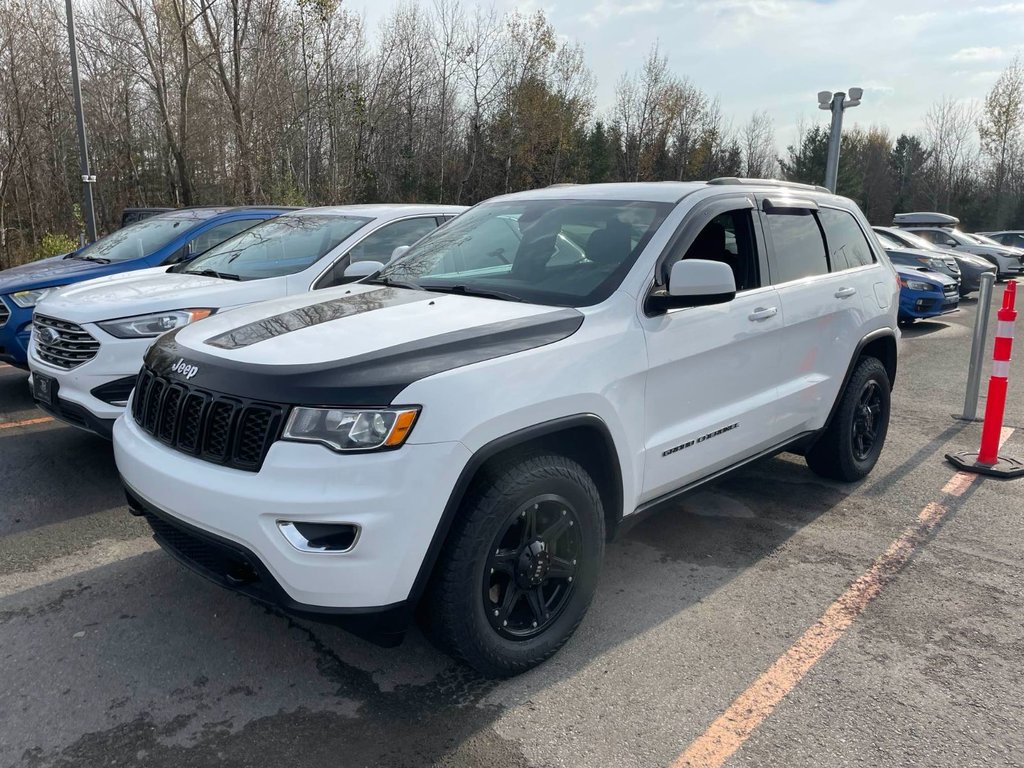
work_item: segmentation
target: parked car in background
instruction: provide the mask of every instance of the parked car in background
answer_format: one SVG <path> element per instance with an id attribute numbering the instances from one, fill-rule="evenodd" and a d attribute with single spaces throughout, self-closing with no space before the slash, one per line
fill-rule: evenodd
<path id="1" fill-rule="evenodd" d="M 856 204 L 820 188 L 759 180 L 558 186 L 505 196 L 477 205 L 363 282 L 238 308 L 171 331 L 150 347 L 128 410 L 114 425 L 114 453 L 134 513 L 148 519 L 161 546 L 216 583 L 301 614 L 329 615 L 385 642 L 396 643 L 411 618 L 420 615 L 438 644 L 488 676 L 517 675 L 553 655 L 577 629 L 596 590 L 606 542 L 639 517 L 731 469 L 785 449 L 804 454 L 813 472 L 848 482 L 870 473 L 884 445 L 897 362 L 897 276 Z"/>
<path id="2" fill-rule="evenodd" d="M 945 214 L 928 212 L 895 214 L 893 226 L 910 231 L 938 246 L 944 248 L 964 251 L 984 258 L 997 267 L 997 278 L 1001 279 L 1012 278 L 1024 273 L 1024 255 L 1016 249 L 1000 245 L 981 242 L 958 230 L 959 219 Z"/>
<path id="3" fill-rule="evenodd" d="M 32 262 L 0 272 L 0 361 L 26 369 L 32 313 L 37 303 L 49 292 L 57 288 L 99 277 L 185 261 L 264 220 L 290 209 L 278 207 L 224 207 L 185 209 L 152 217 L 120 229 L 73 253 Z M 70 339 L 58 353 L 73 360 L 79 353 Z"/>
<path id="4" fill-rule="evenodd" d="M 983 235 L 1001 245 L 1015 248 L 1024 249 L 1024 230 L 1008 230 L 1004 231 L 977 233 Z"/>
<path id="5" fill-rule="evenodd" d="M 121 227 L 149 218 L 153 216 L 174 211 L 174 208 L 148 207 L 132 207 L 123 209 L 121 219 Z"/>
<path id="6" fill-rule="evenodd" d="M 143 355 L 157 336 L 222 310 L 282 296 L 335 286 L 348 281 L 344 272 L 353 262 L 381 266 L 400 245 L 407 247 L 465 209 L 457 206 L 372 205 L 305 209 L 285 214 L 261 223 L 188 262 L 90 281 L 50 294 L 36 307 L 35 328 L 29 351 L 32 392 L 39 408 L 69 423 L 109 438 L 112 422 L 121 413 L 142 364 Z"/>
<path id="7" fill-rule="evenodd" d="M 903 265 L 893 261 L 900 279 L 899 319 L 900 323 L 912 323 L 916 320 L 930 318 L 957 311 L 959 306 L 958 284 L 951 278 L 941 273 Z"/>
<path id="8" fill-rule="evenodd" d="M 995 246 L 1003 247 L 1011 249 L 1020 255 L 1024 255 L 1024 248 L 1014 245 L 1005 245 L 994 239 L 984 234 L 978 233 L 961 233 L 970 240 L 980 245 Z"/>
<path id="9" fill-rule="evenodd" d="M 894 253 L 899 254 L 898 262 L 909 266 L 924 267 L 943 274 L 955 280 L 959 286 L 961 282 L 961 271 L 954 257 L 937 251 L 922 250 L 913 248 L 908 248 L 893 238 L 875 228 L 875 233 L 895 264 L 898 259 L 892 259 Z"/>
<path id="10" fill-rule="evenodd" d="M 900 249 L 910 249 L 925 252 L 941 259 L 953 258 L 959 271 L 960 287 L 960 296 L 963 297 L 980 289 L 981 275 L 987 272 L 996 273 L 997 269 L 991 261 L 964 251 L 942 248 L 912 232 L 894 227 L 876 227 L 872 227 L 886 248 L 892 247 Z"/>

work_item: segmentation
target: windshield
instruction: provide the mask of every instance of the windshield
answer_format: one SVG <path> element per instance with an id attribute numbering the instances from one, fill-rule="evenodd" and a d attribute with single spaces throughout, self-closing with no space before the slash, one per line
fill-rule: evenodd
<path id="1" fill-rule="evenodd" d="M 983 235 L 976 234 L 972 234 L 968 236 L 978 243 L 986 245 L 1001 246 L 1002 244 L 995 240 L 987 236 Z"/>
<path id="2" fill-rule="evenodd" d="M 903 245 L 884 233 L 875 231 L 876 236 L 885 249 L 898 249 L 905 246 Z"/>
<path id="3" fill-rule="evenodd" d="M 122 262 L 147 256 L 159 250 L 182 234 L 193 228 L 199 223 L 196 219 L 176 217 L 153 217 L 131 224 L 104 237 L 75 254 L 75 258 L 108 262 Z"/>
<path id="4" fill-rule="evenodd" d="M 673 204 L 635 201 L 524 199 L 481 204 L 439 229 L 379 273 L 376 282 L 412 283 L 429 290 L 449 291 L 560 306 L 584 306 L 597 303 L 611 295 L 671 209 Z"/>
<path id="5" fill-rule="evenodd" d="M 317 215 L 284 215 L 261 223 L 241 234 L 214 247 L 182 268 L 183 273 L 210 273 L 243 280 L 261 279 L 293 274 L 308 268 L 369 222 L 373 218 L 321 214 Z"/>
<path id="6" fill-rule="evenodd" d="M 933 243 L 920 236 L 910 232 L 901 232 L 899 237 L 907 243 L 911 247 L 923 250 L 937 250 L 937 246 Z"/>

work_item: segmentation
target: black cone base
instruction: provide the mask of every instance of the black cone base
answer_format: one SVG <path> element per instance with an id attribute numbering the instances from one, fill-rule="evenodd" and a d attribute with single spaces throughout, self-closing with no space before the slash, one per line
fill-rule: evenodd
<path id="1" fill-rule="evenodd" d="M 946 454 L 945 458 L 959 470 L 969 472 L 1007 479 L 1024 477 L 1024 462 L 1010 457 L 999 456 L 996 465 L 979 464 L 977 461 L 978 453 L 962 452 L 955 454 Z"/>

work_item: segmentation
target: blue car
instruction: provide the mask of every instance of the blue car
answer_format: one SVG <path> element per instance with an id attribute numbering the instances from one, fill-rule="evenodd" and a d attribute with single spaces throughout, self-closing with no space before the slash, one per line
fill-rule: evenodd
<path id="1" fill-rule="evenodd" d="M 893 263 L 898 273 L 901 287 L 898 320 L 902 323 L 911 323 L 916 320 L 930 318 L 957 311 L 959 302 L 959 289 L 957 281 L 939 272 L 910 267 Z"/>
<path id="2" fill-rule="evenodd" d="M 285 212 L 289 208 L 225 207 L 183 209 L 150 217 L 116 231 L 73 253 L 41 260 L 0 271 L 0 362 L 27 369 L 27 352 L 33 308 L 49 290 L 92 279 L 147 268 L 173 264 L 190 259 L 259 222 Z"/>

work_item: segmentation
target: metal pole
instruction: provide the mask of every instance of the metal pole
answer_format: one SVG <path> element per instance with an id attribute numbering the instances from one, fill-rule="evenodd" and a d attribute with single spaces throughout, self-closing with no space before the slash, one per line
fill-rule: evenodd
<path id="1" fill-rule="evenodd" d="M 962 420 L 976 421 L 979 392 L 984 363 L 984 353 L 988 329 L 991 299 L 995 279 L 995 275 L 989 271 L 981 275 L 978 302 L 978 310 L 975 322 L 971 350 L 967 385 Z"/>
<path id="2" fill-rule="evenodd" d="M 76 38 L 72 0 L 66 0 L 66 10 L 73 92 L 79 145 L 83 201 L 83 215 L 90 243 L 96 241 L 96 230 L 93 201 L 92 188 L 95 178 L 90 172 L 88 156 L 88 147 L 78 68 Z"/>
<path id="3" fill-rule="evenodd" d="M 840 150 L 844 103 L 846 95 L 844 92 L 838 92 L 833 95 L 831 106 L 832 119 L 831 124 L 831 132 L 828 147 L 825 180 L 825 186 L 834 194 L 836 190 Z"/>

